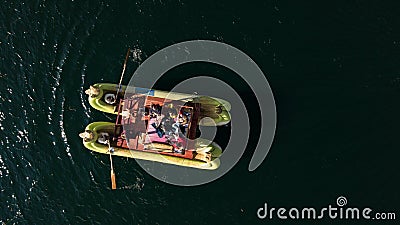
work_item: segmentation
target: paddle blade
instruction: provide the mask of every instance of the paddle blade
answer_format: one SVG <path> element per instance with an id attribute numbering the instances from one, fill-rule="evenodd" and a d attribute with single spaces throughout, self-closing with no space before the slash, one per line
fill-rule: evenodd
<path id="1" fill-rule="evenodd" d="M 115 174 L 113 170 L 111 170 L 111 184 L 112 190 L 115 190 L 116 188 L 116 181 Z"/>

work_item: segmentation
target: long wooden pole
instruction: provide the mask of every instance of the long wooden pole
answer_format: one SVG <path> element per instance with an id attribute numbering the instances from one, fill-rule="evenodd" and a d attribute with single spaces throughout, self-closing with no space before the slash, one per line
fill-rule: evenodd
<path id="1" fill-rule="evenodd" d="M 118 98 L 118 95 L 121 90 L 121 85 L 123 78 L 126 68 L 127 61 L 129 57 L 130 49 L 129 47 L 128 50 L 126 54 L 125 60 L 123 65 L 123 69 L 121 75 L 119 83 L 116 97 Z"/>
<path id="2" fill-rule="evenodd" d="M 112 190 L 115 190 L 116 188 L 116 179 L 115 174 L 113 168 L 112 157 L 110 152 L 109 156 L 110 155 L 111 171 L 111 186 Z"/>
<path id="3" fill-rule="evenodd" d="M 111 186 L 112 190 L 115 190 L 116 188 L 116 179 L 115 174 L 113 168 L 112 156 L 111 151 L 110 141 L 108 141 L 109 151 L 110 162 L 111 172 Z"/>

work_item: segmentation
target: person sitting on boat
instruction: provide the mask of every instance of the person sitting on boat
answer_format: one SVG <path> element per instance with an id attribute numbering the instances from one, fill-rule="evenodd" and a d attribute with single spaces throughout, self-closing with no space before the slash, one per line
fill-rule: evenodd
<path id="1" fill-rule="evenodd" d="M 174 135 L 175 140 L 178 140 L 179 136 L 180 125 L 179 121 L 176 121 L 176 122 L 172 124 L 172 132 L 170 132 L 173 137 Z"/>
<path id="2" fill-rule="evenodd" d="M 168 131 L 168 135 L 166 135 L 167 140 L 171 142 L 175 142 L 179 140 L 179 124 L 174 123 L 173 125 L 172 123 L 172 130 Z"/>
<path id="3" fill-rule="evenodd" d="M 186 132 L 186 128 L 187 128 L 189 124 L 188 122 L 190 119 L 190 113 L 184 112 L 182 112 L 177 116 L 176 121 L 173 125 L 173 128 L 178 129 L 180 129 L 183 134 L 187 133 Z"/>
<path id="4" fill-rule="evenodd" d="M 177 111 L 177 110 L 171 102 L 170 104 L 169 104 L 164 108 L 162 112 L 167 118 L 172 119 L 176 118 L 178 114 Z"/>
<path id="5" fill-rule="evenodd" d="M 190 113 L 185 112 L 181 112 L 177 117 L 175 121 L 176 122 L 172 124 L 172 132 L 176 140 L 178 136 L 179 138 L 179 130 L 181 130 L 182 134 L 185 134 L 186 132 L 186 128 L 187 128 L 189 124 L 188 123 L 190 117 Z"/>
<path id="6" fill-rule="evenodd" d="M 161 109 L 162 109 L 161 105 L 157 104 L 152 104 L 149 110 L 149 114 L 150 118 L 154 118 L 160 115 L 161 115 Z"/>
<path id="7" fill-rule="evenodd" d="M 157 134 L 159 138 L 162 138 L 165 134 L 163 123 L 162 122 L 157 125 L 155 124 L 157 123 L 153 123 L 151 124 L 154 129 L 155 129 Z"/>
<path id="8" fill-rule="evenodd" d="M 100 92 L 100 89 L 96 87 L 90 86 L 90 88 L 85 91 L 86 94 L 93 98 L 98 96 Z"/>
<path id="9" fill-rule="evenodd" d="M 115 103 L 116 102 L 116 98 L 115 94 L 109 93 L 105 95 L 105 99 L 104 97 L 106 103 L 111 105 Z"/>
<path id="10" fill-rule="evenodd" d="M 104 132 L 103 132 L 99 133 L 99 135 L 97 141 L 101 144 L 108 144 L 109 138 L 109 134 Z"/>
<path id="11" fill-rule="evenodd" d="M 189 120 L 190 122 L 190 113 L 186 112 L 183 112 L 179 114 L 177 120 L 180 124 L 182 126 L 186 126 L 187 128 L 188 124 Z"/>

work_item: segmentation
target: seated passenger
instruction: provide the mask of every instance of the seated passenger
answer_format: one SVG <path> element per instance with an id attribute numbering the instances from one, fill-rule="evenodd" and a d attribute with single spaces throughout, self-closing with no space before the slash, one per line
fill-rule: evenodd
<path id="1" fill-rule="evenodd" d="M 179 129 L 181 125 L 179 122 L 180 121 L 175 121 L 177 122 L 173 123 L 171 127 L 172 128 L 171 132 L 172 130 L 172 133 L 177 134 L 179 133 Z"/>
<path id="2" fill-rule="evenodd" d="M 186 126 L 188 125 L 189 117 L 190 119 L 190 114 L 188 113 L 181 113 L 183 114 L 179 114 L 177 120 L 178 123 L 182 126 Z"/>
<path id="3" fill-rule="evenodd" d="M 177 117 L 177 110 L 174 105 L 175 104 L 170 103 L 170 104 L 165 105 L 161 108 L 160 109 L 160 113 L 161 113 L 168 119 L 173 119 Z"/>
<path id="4" fill-rule="evenodd" d="M 149 110 L 149 114 L 151 118 L 158 117 L 156 116 L 161 114 L 161 111 L 162 107 L 158 104 L 152 104 Z"/>
<path id="5" fill-rule="evenodd" d="M 106 103 L 111 105 L 115 103 L 116 102 L 116 98 L 115 94 L 109 93 L 110 94 L 106 94 L 105 97 L 105 101 Z"/>

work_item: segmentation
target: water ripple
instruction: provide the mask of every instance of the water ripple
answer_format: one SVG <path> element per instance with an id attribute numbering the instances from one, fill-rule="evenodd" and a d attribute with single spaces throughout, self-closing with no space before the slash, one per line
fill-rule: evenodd
<path id="1" fill-rule="evenodd" d="M 61 111 L 59 125 L 62 139 L 64 143 L 66 152 L 67 154 L 70 158 L 72 163 L 74 164 L 74 162 L 72 158 L 72 156 L 70 152 L 70 145 L 68 144 L 68 140 L 65 132 L 64 125 L 64 107 L 65 99 L 66 98 L 62 97 L 61 107 Z"/>
<path id="2" fill-rule="evenodd" d="M 90 108 L 91 107 L 86 106 L 87 98 L 88 97 L 84 94 L 85 82 L 85 76 L 86 68 L 87 68 L 86 64 L 84 64 L 81 71 L 81 79 L 80 94 L 80 98 L 81 104 L 84 109 L 84 112 L 87 118 L 89 119 L 90 117 L 89 113 L 91 113 Z"/>

